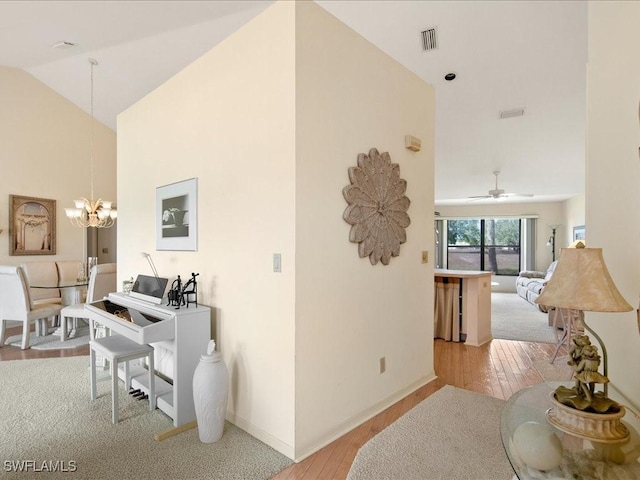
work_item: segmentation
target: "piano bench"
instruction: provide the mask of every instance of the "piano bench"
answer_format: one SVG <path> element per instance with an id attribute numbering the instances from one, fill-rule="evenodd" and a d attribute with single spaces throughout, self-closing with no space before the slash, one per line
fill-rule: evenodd
<path id="1" fill-rule="evenodd" d="M 126 390 L 130 388 L 131 380 L 129 370 L 129 361 L 136 359 L 147 357 L 149 376 L 149 389 L 148 393 L 150 410 L 154 411 L 156 407 L 154 363 L 154 349 L 149 345 L 139 344 L 121 335 L 115 335 L 90 340 L 90 365 L 91 399 L 95 400 L 97 396 L 96 379 L 96 353 L 102 355 L 104 359 L 109 360 L 110 364 L 112 385 L 112 424 L 118 424 L 118 364 L 124 361 L 125 382 Z"/>

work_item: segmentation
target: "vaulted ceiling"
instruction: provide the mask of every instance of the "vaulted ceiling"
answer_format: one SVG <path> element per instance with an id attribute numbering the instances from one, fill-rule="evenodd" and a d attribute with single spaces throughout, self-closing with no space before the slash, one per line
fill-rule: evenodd
<path id="1" fill-rule="evenodd" d="M 436 88 L 436 204 L 467 204 L 469 196 L 483 195 L 496 186 L 493 171 L 500 170 L 499 187 L 509 192 L 534 194 L 505 201 L 558 201 L 583 192 L 586 115 L 587 9 L 586 1 L 447 1 L 317 0 L 321 6 Z M 96 59 L 94 115 L 115 130 L 116 116 L 267 8 L 272 1 L 0 1 L 0 30 L 6 40 L 0 44 L 0 65 L 21 68 L 89 112 L 90 57 Z M 423 51 L 421 31 L 434 28 L 438 47 Z M 499 112 L 524 108 L 524 115 L 501 120 Z M 444 80 L 446 73 L 456 73 L 455 81 Z M 76 46 L 52 47 L 63 40 Z"/>

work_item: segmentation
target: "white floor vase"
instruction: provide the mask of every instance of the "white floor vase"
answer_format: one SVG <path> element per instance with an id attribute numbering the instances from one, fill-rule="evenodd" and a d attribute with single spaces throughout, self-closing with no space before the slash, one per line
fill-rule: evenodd
<path id="1" fill-rule="evenodd" d="M 224 426 L 228 395 L 228 387 L 229 381 L 227 368 L 220 353 L 215 351 L 215 341 L 211 340 L 206 355 L 202 355 L 199 363 L 195 370 L 193 380 L 193 392 L 199 438 L 202 443 L 212 443 L 217 441 L 221 438 Z"/>

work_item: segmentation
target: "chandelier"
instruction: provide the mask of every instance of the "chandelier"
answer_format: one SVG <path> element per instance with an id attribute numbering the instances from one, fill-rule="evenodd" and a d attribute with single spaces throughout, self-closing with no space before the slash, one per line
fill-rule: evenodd
<path id="1" fill-rule="evenodd" d="M 101 228 L 108 228 L 112 226 L 117 216 L 117 210 L 112 207 L 112 202 L 100 199 L 94 200 L 94 160 L 93 156 L 94 144 L 94 117 L 93 113 L 94 85 L 93 69 L 98 63 L 95 59 L 89 58 L 88 60 L 91 66 L 90 105 L 91 126 L 90 131 L 90 188 L 91 200 L 83 197 L 74 201 L 75 208 L 65 208 L 65 212 L 71 223 L 75 226 L 82 228 L 90 227 Z"/>

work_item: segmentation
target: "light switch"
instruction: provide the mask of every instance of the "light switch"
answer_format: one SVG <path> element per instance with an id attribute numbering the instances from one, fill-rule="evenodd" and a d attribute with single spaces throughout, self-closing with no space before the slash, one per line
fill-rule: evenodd
<path id="1" fill-rule="evenodd" d="M 422 251 L 422 263 L 428 263 L 428 251 Z"/>
<path id="2" fill-rule="evenodd" d="M 273 256 L 273 272 L 276 273 L 280 273 L 281 271 L 281 254 L 279 253 L 274 253 Z"/>

